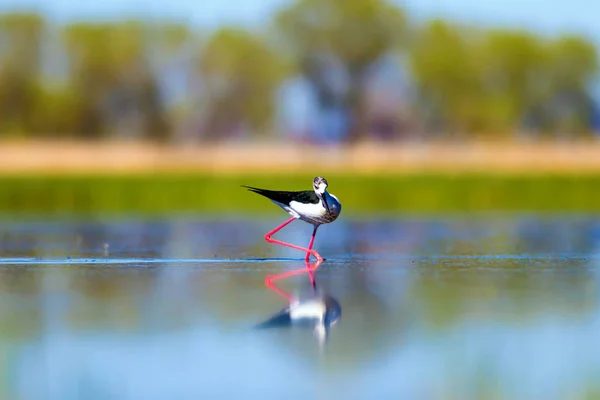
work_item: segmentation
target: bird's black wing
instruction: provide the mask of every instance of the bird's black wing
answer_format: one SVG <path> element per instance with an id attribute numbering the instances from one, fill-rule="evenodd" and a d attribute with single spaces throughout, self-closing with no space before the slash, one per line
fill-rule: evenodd
<path id="1" fill-rule="evenodd" d="M 289 306 L 282 309 L 282 310 L 275 314 L 265 321 L 260 323 L 254 327 L 258 329 L 275 328 L 290 326 L 291 324 L 290 308 Z"/>
<path id="2" fill-rule="evenodd" d="M 259 194 L 277 202 L 288 205 L 292 201 L 297 201 L 302 203 L 306 203 L 317 204 L 320 200 L 314 191 L 276 191 L 258 188 L 242 185 L 242 186 L 255 193 Z"/>

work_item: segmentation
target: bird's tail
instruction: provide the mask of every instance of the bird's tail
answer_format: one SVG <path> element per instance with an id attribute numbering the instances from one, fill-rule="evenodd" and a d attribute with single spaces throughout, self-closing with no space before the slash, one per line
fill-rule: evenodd
<path id="1" fill-rule="evenodd" d="M 240 186 L 246 188 L 250 191 L 266 197 L 269 198 L 271 198 L 274 191 L 249 186 L 243 185 Z"/>
<path id="2" fill-rule="evenodd" d="M 274 315 L 267 320 L 263 322 L 256 325 L 255 327 L 258 329 L 276 328 L 280 327 L 289 326 L 291 323 L 291 319 L 289 311 L 285 309 Z"/>

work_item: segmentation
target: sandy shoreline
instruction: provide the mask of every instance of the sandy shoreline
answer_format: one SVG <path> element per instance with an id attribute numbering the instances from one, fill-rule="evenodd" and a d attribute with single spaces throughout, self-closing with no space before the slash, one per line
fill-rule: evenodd
<path id="1" fill-rule="evenodd" d="M 233 144 L 190 146 L 163 146 L 146 143 L 103 142 L 97 143 L 48 141 L 50 142 L 0 142 L 0 174 L 89 173 L 133 173 L 179 171 L 218 173 L 293 173 L 305 170 L 312 171 L 362 173 L 477 172 L 500 173 L 600 173 L 600 142 L 566 143 L 426 143 L 400 143 L 396 144 L 370 143 L 351 146 L 319 148 L 314 146 L 281 144 Z"/>

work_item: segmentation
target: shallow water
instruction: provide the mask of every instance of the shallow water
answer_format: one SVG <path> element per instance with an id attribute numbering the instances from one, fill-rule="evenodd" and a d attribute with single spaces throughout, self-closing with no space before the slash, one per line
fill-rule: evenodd
<path id="1" fill-rule="evenodd" d="M 575 399 L 600 393 L 600 218 L 596 216 L 552 216 L 476 214 L 441 217 L 411 217 L 375 220 L 341 219 L 318 231 L 315 247 L 325 259 L 314 274 L 317 292 L 337 298 L 342 308 L 341 319 L 329 328 L 328 340 L 320 342 L 310 326 L 260 330 L 253 328 L 287 305 L 286 298 L 263 284 L 267 276 L 306 267 L 301 252 L 266 243 L 261 236 L 286 218 L 267 221 L 254 219 L 220 221 L 196 216 L 149 220 L 132 218 L 101 221 L 39 218 L 34 222 L 4 222 L 0 228 L 0 399 L 86 399 L 245 398 L 259 396 L 270 398 L 368 399 L 373 398 L 443 399 L 499 398 L 522 399 Z M 309 298 L 314 292 L 307 273 L 276 281 L 282 292 Z M 297 221 L 276 235 L 277 239 L 306 245 L 312 227 Z"/>

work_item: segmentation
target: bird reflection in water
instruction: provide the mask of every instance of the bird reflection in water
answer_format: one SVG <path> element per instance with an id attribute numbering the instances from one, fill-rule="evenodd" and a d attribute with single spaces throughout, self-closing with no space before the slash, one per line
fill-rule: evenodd
<path id="1" fill-rule="evenodd" d="M 323 261 L 318 259 L 315 263 L 311 264 L 306 260 L 306 267 L 280 274 L 268 276 L 264 282 L 267 287 L 283 297 L 288 301 L 288 305 L 265 321 L 259 324 L 256 328 L 290 328 L 295 327 L 308 328 L 312 328 L 316 339 L 320 345 L 324 345 L 327 341 L 329 334 L 330 327 L 339 321 L 341 317 L 341 304 L 334 298 L 325 293 L 319 293 L 315 280 L 314 273 Z M 313 288 L 313 293 L 305 298 L 295 298 L 275 285 L 274 281 L 301 274 L 308 274 Z"/>

